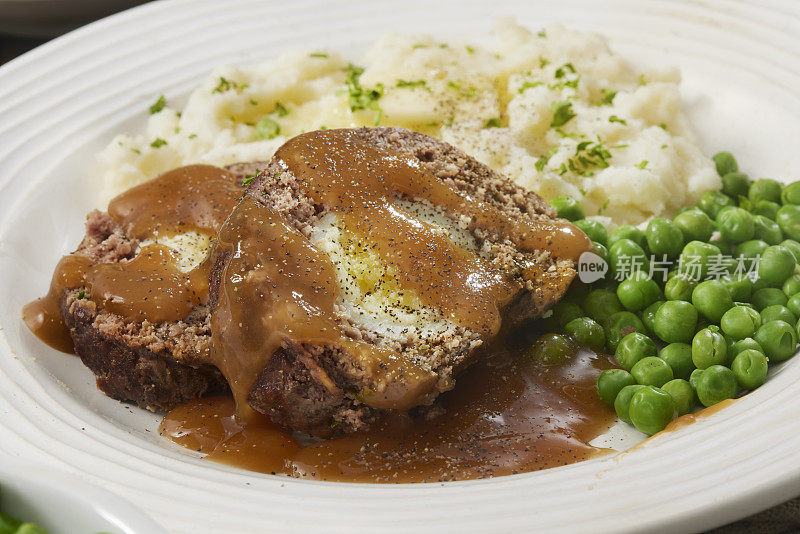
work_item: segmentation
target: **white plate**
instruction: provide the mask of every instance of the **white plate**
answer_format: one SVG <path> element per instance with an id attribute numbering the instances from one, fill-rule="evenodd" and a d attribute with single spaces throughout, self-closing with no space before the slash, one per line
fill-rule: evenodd
<path id="1" fill-rule="evenodd" d="M 20 306 L 43 293 L 58 256 L 74 248 L 81 236 L 83 215 L 97 202 L 92 186 L 85 178 L 89 155 L 106 144 L 115 132 L 141 128 L 154 95 L 184 96 L 214 65 L 262 60 L 292 49 L 336 49 L 355 56 L 388 29 L 486 41 L 493 18 L 507 14 L 534 28 L 554 21 L 607 34 L 616 50 L 639 64 L 679 65 L 683 72 L 686 105 L 707 153 L 726 148 L 736 153 L 742 167 L 755 176 L 794 179 L 800 136 L 800 19 L 796 4 L 762 1 L 571 1 L 336 1 L 176 0 L 145 5 L 67 35 L 0 68 L 0 363 L 0 462 L 21 459 L 74 472 L 133 501 L 173 532 L 472 532 L 541 530 L 556 531 L 696 531 L 731 521 L 800 494 L 800 358 L 785 365 L 762 388 L 724 410 L 684 430 L 658 438 L 635 451 L 541 472 L 489 480 L 443 484 L 380 486 L 314 482 L 252 474 L 206 463 L 165 445 L 156 437 L 157 417 L 107 399 L 95 389 L 91 376 L 76 359 L 44 348 L 20 323 Z"/>

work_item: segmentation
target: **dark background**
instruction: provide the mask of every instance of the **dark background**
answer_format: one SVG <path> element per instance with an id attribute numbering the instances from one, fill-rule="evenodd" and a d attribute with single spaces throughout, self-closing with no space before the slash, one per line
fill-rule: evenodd
<path id="1" fill-rule="evenodd" d="M 12 20 L 8 13 L 0 12 L 0 65 L 5 63 L 60 34 L 112 13 L 114 8 L 100 0 L 96 9 L 86 17 L 66 19 L 55 17 L 46 18 L 46 22 L 41 25 L 31 25 L 28 20 Z M 787 534 L 800 532 L 800 499 L 795 499 L 784 504 L 733 524 L 715 530 L 712 534 L 750 534 L 754 533 Z M 130 0 L 131 5 L 146 2 Z M 708 498 L 713 498 L 711 492 Z"/>

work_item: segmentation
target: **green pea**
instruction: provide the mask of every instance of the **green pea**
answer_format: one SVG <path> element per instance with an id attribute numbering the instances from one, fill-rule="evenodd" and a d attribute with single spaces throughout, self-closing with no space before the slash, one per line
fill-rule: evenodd
<path id="1" fill-rule="evenodd" d="M 794 272 L 796 264 L 794 256 L 790 250 L 780 245 L 769 246 L 762 254 L 758 267 L 759 277 L 771 285 L 776 286 L 781 286 Z"/>
<path id="2" fill-rule="evenodd" d="M 751 202 L 755 202 L 759 200 L 766 200 L 772 202 L 779 203 L 781 200 L 782 187 L 780 183 L 771 179 L 758 179 L 753 182 L 750 187 L 748 197 Z"/>
<path id="3" fill-rule="evenodd" d="M 549 333 L 541 336 L 533 345 L 529 351 L 529 356 L 534 363 L 540 363 L 546 365 L 558 365 L 564 363 L 574 355 L 576 351 L 576 347 L 571 339 L 563 335 L 553 333 Z"/>
<path id="4" fill-rule="evenodd" d="M 643 249 L 646 247 L 646 239 L 643 231 L 630 225 L 620 225 L 610 232 L 608 240 L 609 246 L 622 239 L 628 239 L 634 242 Z"/>
<path id="5" fill-rule="evenodd" d="M 777 214 L 781 206 L 780 204 L 766 200 L 758 200 L 751 204 L 750 211 L 755 215 L 760 215 L 772 220 L 776 220 Z"/>
<path id="6" fill-rule="evenodd" d="M 661 291 L 656 282 L 651 279 L 645 274 L 641 272 L 635 272 L 619 285 L 617 289 L 617 296 L 624 307 L 629 310 L 634 311 L 638 311 L 648 306 L 654 302 L 662 298 Z"/>
<path id="7" fill-rule="evenodd" d="M 783 205 L 778 211 L 775 219 L 786 237 L 796 241 L 800 241 L 800 206 L 794 205 Z"/>
<path id="8" fill-rule="evenodd" d="M 752 259 L 759 258 L 764 251 L 769 247 L 769 244 L 762 240 L 758 239 L 754 239 L 743 242 L 737 245 L 734 251 L 734 255 L 738 258 L 740 256 L 744 256 L 745 258 Z"/>
<path id="9" fill-rule="evenodd" d="M 613 406 L 620 391 L 625 387 L 631 385 L 635 385 L 636 381 L 632 374 L 622 369 L 608 369 L 601 372 L 598 378 L 596 388 L 599 396 L 608 405 Z"/>
<path id="10" fill-rule="evenodd" d="M 750 179 L 746 174 L 734 171 L 735 172 L 730 172 L 722 176 L 722 192 L 727 195 L 735 199 L 739 198 L 740 196 L 747 197 L 750 185 Z"/>
<path id="11" fill-rule="evenodd" d="M 761 311 L 761 318 L 763 323 L 765 323 L 777 320 L 781 320 L 792 325 L 797 321 L 797 317 L 790 309 L 787 302 L 787 306 L 777 305 L 768 306 Z M 800 303 L 800 297 L 797 302 Z"/>
<path id="12" fill-rule="evenodd" d="M 614 409 L 619 419 L 631 425 L 631 420 L 629 416 L 629 409 L 632 398 L 636 392 L 645 387 L 638 384 L 624 386 L 618 393 L 614 402 Z"/>
<path id="13" fill-rule="evenodd" d="M 616 275 L 620 273 L 629 273 L 638 270 L 645 272 L 649 272 L 649 261 L 642 247 L 635 242 L 626 238 L 615 240 L 609 247 L 609 262 L 612 273 Z M 613 237 L 609 237 L 610 243 Z"/>
<path id="14" fill-rule="evenodd" d="M 800 318 L 800 291 L 790 297 L 787 302 L 786 307 L 791 314 L 796 318 Z M 786 321 L 793 323 L 794 321 Z"/>
<path id="15" fill-rule="evenodd" d="M 719 212 L 724 208 L 734 204 L 731 198 L 719 191 L 707 191 L 702 195 L 698 201 L 697 206 L 712 219 L 716 219 Z"/>
<path id="16" fill-rule="evenodd" d="M 754 350 L 744 350 L 737 355 L 732 362 L 731 369 L 739 386 L 745 389 L 752 390 L 757 388 L 763 384 L 766 378 L 768 370 L 768 364 L 766 356 L 761 352 Z"/>
<path id="17" fill-rule="evenodd" d="M 677 274 L 677 275 L 669 279 L 665 285 L 664 294 L 667 300 L 673 300 L 690 301 L 692 293 L 697 284 L 697 282 L 682 274 Z"/>
<path id="18" fill-rule="evenodd" d="M 724 313 L 733 307 L 733 301 L 729 289 L 721 282 L 717 280 L 707 280 L 699 284 L 694 290 L 692 294 L 692 303 L 700 313 L 710 321 L 714 323 L 719 323 Z"/>
<path id="19" fill-rule="evenodd" d="M 786 239 L 780 243 L 780 245 L 790 250 L 795 257 L 796 263 L 800 264 L 800 243 L 792 239 Z"/>
<path id="20" fill-rule="evenodd" d="M 555 305 L 553 309 L 553 320 L 560 330 L 568 323 L 573 320 L 584 316 L 584 312 L 578 304 L 574 302 L 566 300 L 562 300 Z"/>
<path id="21" fill-rule="evenodd" d="M 680 416 L 687 414 L 693 411 L 696 400 L 696 395 L 693 387 L 687 380 L 676 378 L 660 387 L 671 396 L 673 400 L 677 415 Z"/>
<path id="22" fill-rule="evenodd" d="M 657 310 L 654 322 L 654 329 L 657 336 L 664 341 L 668 343 L 687 343 L 691 341 L 697 324 L 698 316 L 698 311 L 690 302 L 675 300 L 677 301 L 667 301 Z"/>
<path id="23" fill-rule="evenodd" d="M 692 241 L 706 242 L 711 238 L 713 231 L 713 222 L 704 212 L 696 208 L 691 208 L 676 215 L 673 222 L 681 231 L 684 238 L 687 242 Z"/>
<path id="24" fill-rule="evenodd" d="M 760 215 L 756 215 L 753 217 L 754 223 L 754 237 L 771 245 L 778 245 L 783 239 L 783 233 L 777 223 L 767 217 Z"/>
<path id="25" fill-rule="evenodd" d="M 679 227 L 669 220 L 664 218 L 654 218 L 649 222 L 645 231 L 645 235 L 649 250 L 652 254 L 659 255 L 665 255 L 670 258 L 677 257 L 681 252 L 684 242 L 684 238 L 682 232 Z"/>
<path id="26" fill-rule="evenodd" d="M 660 300 L 650 305 L 641 312 L 641 320 L 645 327 L 647 331 L 646 333 L 649 335 L 655 334 L 655 315 L 658 310 L 663 303 L 664 305 L 664 301 Z"/>
<path id="27" fill-rule="evenodd" d="M 717 327 L 712 326 L 699 331 L 694 337 L 692 341 L 692 360 L 695 366 L 699 369 L 704 369 L 710 366 L 727 363 L 727 344 L 724 338 L 719 332 Z"/>
<path id="28" fill-rule="evenodd" d="M 697 388 L 697 384 L 700 376 L 702 375 L 703 371 L 702 369 L 695 369 L 690 375 L 689 380 L 688 380 L 690 384 L 695 391 L 696 393 Z"/>
<path id="29" fill-rule="evenodd" d="M 673 375 L 677 378 L 687 379 L 695 368 L 692 358 L 692 351 L 691 346 L 687 343 L 671 343 L 662 348 L 658 356 L 667 363 L 673 371 Z"/>
<path id="30" fill-rule="evenodd" d="M 622 306 L 617 297 L 616 292 L 606 289 L 596 289 L 588 292 L 583 302 L 582 307 L 586 314 L 600 324 L 604 324 L 610 316 L 622 310 Z"/>
<path id="31" fill-rule="evenodd" d="M 747 276 L 739 275 L 727 275 L 719 280 L 729 289 L 733 302 L 742 302 L 749 301 L 751 297 L 752 287 L 752 282 Z"/>
<path id="32" fill-rule="evenodd" d="M 792 204 L 796 205 L 800 204 L 800 181 L 796 181 L 789 184 L 784 187 L 781 193 L 781 202 L 784 204 Z"/>
<path id="33" fill-rule="evenodd" d="M 608 241 L 608 232 L 603 224 L 595 220 L 583 218 L 575 221 L 574 224 L 576 226 L 581 230 L 593 241 L 601 244 L 606 245 Z"/>
<path id="34" fill-rule="evenodd" d="M 729 364 L 731 364 L 736 355 L 737 355 L 745 350 L 753 350 L 764 353 L 763 348 L 752 338 L 746 338 L 737 341 L 736 340 L 730 348 L 727 359 Z"/>
<path id="35" fill-rule="evenodd" d="M 714 161 L 717 172 L 720 177 L 724 176 L 727 174 L 738 171 L 738 165 L 734 157 L 730 152 L 723 151 L 713 155 L 712 160 Z"/>
<path id="36" fill-rule="evenodd" d="M 656 356 L 657 353 L 655 344 L 650 338 L 639 332 L 634 332 L 625 336 L 619 343 L 615 352 L 615 358 L 623 368 L 630 371 L 638 361 L 648 356 Z"/>
<path id="37" fill-rule="evenodd" d="M 593 252 L 599 256 L 607 263 L 609 262 L 608 249 L 602 244 L 598 242 L 592 241 Z"/>
<path id="38" fill-rule="evenodd" d="M 765 355 L 772 361 L 777 362 L 787 360 L 795 354 L 797 343 L 797 332 L 791 325 L 783 321 L 778 320 L 765 323 L 757 331 L 754 338 L 764 350 Z"/>
<path id="39" fill-rule="evenodd" d="M 756 310 L 760 311 L 772 305 L 787 305 L 788 299 L 783 291 L 776 288 L 767 287 L 756 290 L 752 295 L 751 302 Z"/>
<path id="40" fill-rule="evenodd" d="M 672 369 L 665 361 L 655 356 L 650 356 L 641 359 L 632 366 L 631 374 L 639 384 L 659 387 L 674 378 Z"/>
<path id="41" fill-rule="evenodd" d="M 722 317 L 720 323 L 722 331 L 736 340 L 742 339 L 753 336 L 755 332 L 761 325 L 761 318 L 758 312 L 750 307 L 742 306 L 734 306 L 725 312 Z"/>
<path id="42" fill-rule="evenodd" d="M 629 406 L 629 416 L 635 428 L 648 435 L 652 435 L 663 430 L 666 426 L 675 417 L 675 409 L 674 402 L 670 394 L 659 388 L 651 386 L 646 386 L 634 393 Z"/>
<path id="43" fill-rule="evenodd" d="M 572 320 L 564 326 L 564 332 L 580 344 L 596 351 L 602 350 L 605 345 L 606 340 L 604 331 L 600 324 L 588 317 L 581 317 Z"/>
<path id="44" fill-rule="evenodd" d="M 697 385 L 696 389 L 698 398 L 704 406 L 709 407 L 727 399 L 735 397 L 737 386 L 736 379 L 733 372 L 728 368 L 721 365 L 712 365 L 704 370 L 697 380 Z"/>
<path id="45" fill-rule="evenodd" d="M 785 281 L 782 287 L 784 294 L 790 297 L 800 292 L 800 274 L 794 274 L 789 278 Z"/>
<path id="46" fill-rule="evenodd" d="M 718 248 L 708 243 L 702 243 L 698 241 L 692 241 L 684 247 L 679 258 L 679 272 L 685 276 L 692 280 L 698 281 L 706 278 L 708 274 L 710 265 L 719 260 L 720 256 L 720 252 Z"/>
<path id="47" fill-rule="evenodd" d="M 557 211 L 558 217 L 564 218 L 573 221 L 585 218 L 585 214 L 583 209 L 575 199 L 567 195 L 563 195 L 555 198 L 550 201 L 550 205 Z"/>
<path id="48" fill-rule="evenodd" d="M 755 224 L 754 219 L 751 213 L 741 208 L 735 207 L 730 207 L 720 210 L 716 218 L 717 225 L 721 235 L 724 240 L 737 243 L 746 241 L 753 238 L 755 231 Z"/>
<path id="49" fill-rule="evenodd" d="M 630 333 L 635 332 L 646 333 L 646 328 L 642 321 L 633 313 L 626 311 L 622 311 L 614 314 L 608 318 L 604 326 L 607 345 L 611 352 L 615 352 L 621 340 Z"/>

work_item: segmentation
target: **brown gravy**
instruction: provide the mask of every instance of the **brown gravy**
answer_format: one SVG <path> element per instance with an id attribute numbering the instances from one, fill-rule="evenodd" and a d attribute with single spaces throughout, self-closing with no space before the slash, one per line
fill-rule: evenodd
<path id="1" fill-rule="evenodd" d="M 588 445 L 589 441 L 610 427 L 615 415 L 595 394 L 595 381 L 601 370 L 612 367 L 610 357 L 581 351 L 562 364 L 549 366 L 526 363 L 523 348 L 529 344 L 517 340 L 513 346 L 498 346 L 489 358 L 476 364 L 459 377 L 458 386 L 439 398 L 445 412 L 429 420 L 392 411 L 367 432 L 317 442 L 302 446 L 287 432 L 276 427 L 263 418 L 243 420 L 235 416 L 235 402 L 229 397 L 216 397 L 194 401 L 167 414 L 160 427 L 161 434 L 181 446 L 207 454 L 205 459 L 264 473 L 281 473 L 300 478 L 348 482 L 432 482 L 492 477 L 532 471 L 573 463 L 607 452 Z"/>
<path id="2" fill-rule="evenodd" d="M 145 319 L 156 323 L 183 319 L 198 304 L 208 299 L 208 265 L 206 261 L 188 274 L 181 273 L 173 256 L 166 247 L 156 244 L 144 246 L 134 259 L 113 264 L 94 263 L 90 258 L 76 254 L 66 255 L 57 266 L 47 295 L 28 304 L 23 309 L 23 320 L 35 335 L 52 347 L 65 352 L 74 352 L 72 341 L 62 319 L 59 307 L 64 290 L 86 287 L 86 296 L 112 312 L 136 320 Z M 225 170 L 207 165 L 191 165 L 174 170 L 123 193 L 111 201 L 108 214 L 136 240 L 173 235 L 190 230 L 215 234 L 235 204 L 242 190 Z"/>

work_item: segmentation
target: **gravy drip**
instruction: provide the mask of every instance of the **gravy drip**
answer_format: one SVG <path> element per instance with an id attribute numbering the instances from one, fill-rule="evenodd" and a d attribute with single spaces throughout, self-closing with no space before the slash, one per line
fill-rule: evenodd
<path id="1" fill-rule="evenodd" d="M 86 296 L 111 312 L 136 320 L 145 319 L 155 323 L 184 319 L 194 307 L 208 299 L 208 263 L 204 262 L 189 273 L 182 273 L 177 266 L 176 258 L 168 247 L 155 243 L 144 246 L 133 259 L 116 263 L 100 263 L 78 254 L 67 255 L 58 263 L 47 295 L 23 307 L 23 319 L 34 334 L 53 348 L 66 352 L 74 352 L 73 344 L 60 312 L 59 301 L 65 290 L 81 287 L 86 288 Z M 173 235 L 191 230 L 215 234 L 234 206 L 241 190 L 226 170 L 206 165 L 192 165 L 168 172 L 146 183 L 128 190 L 112 200 L 109 206 L 109 213 L 131 238 L 138 240 Z"/>
<path id="2" fill-rule="evenodd" d="M 612 366 L 611 358 L 582 350 L 561 364 L 548 366 L 527 361 L 522 346 L 495 346 L 490 357 L 477 363 L 460 376 L 458 387 L 439 397 L 445 412 L 430 420 L 390 411 L 368 431 L 300 446 L 289 433 L 274 426 L 264 416 L 244 421 L 235 416 L 235 406 L 231 397 L 217 397 L 195 401 L 171 411 L 161 423 L 160 433 L 177 444 L 207 454 L 206 459 L 264 473 L 281 473 L 300 478 L 347 482 L 430 482 L 484 478 L 532 471 L 571 463 L 607 452 L 587 444 L 595 437 L 609 428 L 614 419 L 613 411 L 598 398 L 594 389 L 598 373 Z"/>

